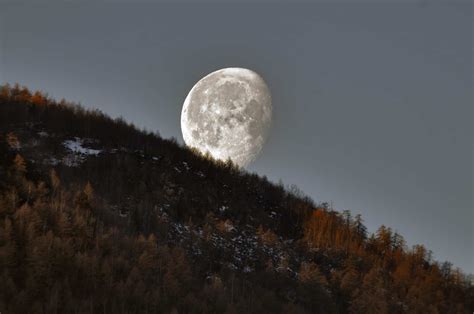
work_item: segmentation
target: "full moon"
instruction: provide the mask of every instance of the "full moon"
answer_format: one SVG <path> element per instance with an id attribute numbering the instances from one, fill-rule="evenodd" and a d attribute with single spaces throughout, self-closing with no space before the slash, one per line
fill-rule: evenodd
<path id="1" fill-rule="evenodd" d="M 197 82 L 186 97 L 183 105 L 181 117 L 181 127 L 184 140 L 187 146 L 196 148 L 203 153 L 209 152 L 213 158 L 225 161 L 229 158 L 240 167 L 244 167 L 256 159 L 261 151 L 266 140 L 271 125 L 272 115 L 271 95 L 265 82 L 258 74 L 248 69 L 240 68 L 226 68 L 211 73 Z"/>

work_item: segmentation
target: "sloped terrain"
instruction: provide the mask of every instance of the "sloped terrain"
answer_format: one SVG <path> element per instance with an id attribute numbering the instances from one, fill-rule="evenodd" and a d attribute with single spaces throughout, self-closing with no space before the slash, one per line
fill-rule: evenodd
<path id="1" fill-rule="evenodd" d="M 381 227 L 375 235 L 368 235 L 360 216 L 352 217 L 349 212 L 340 213 L 330 210 L 326 204 L 316 204 L 296 190 L 270 183 L 266 179 L 239 169 L 231 163 L 218 162 L 153 134 L 141 131 L 121 120 L 113 120 L 98 111 L 88 111 L 64 101 L 59 103 L 38 92 L 33 94 L 25 88 L 4 86 L 0 93 L 0 247 L 1 281 L 7 284 L 0 291 L 0 312 L 180 312 L 331 313 L 336 312 L 371 313 L 450 313 L 467 313 L 472 311 L 473 288 L 468 278 L 447 263 L 441 264 L 431 259 L 429 251 L 420 245 L 407 249 L 402 237 L 389 228 Z"/>

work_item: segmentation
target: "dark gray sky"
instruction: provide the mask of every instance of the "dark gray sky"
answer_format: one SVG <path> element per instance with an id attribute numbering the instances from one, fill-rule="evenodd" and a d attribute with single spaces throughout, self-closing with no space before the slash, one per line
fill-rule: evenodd
<path id="1" fill-rule="evenodd" d="M 46 91 L 54 97 L 80 102 L 87 107 L 98 108 L 114 117 L 121 116 L 139 126 L 158 131 L 165 137 L 176 137 L 181 143 L 180 114 L 183 101 L 194 83 L 209 72 L 228 66 L 248 67 L 260 73 L 270 87 L 274 103 L 274 124 L 270 139 L 261 156 L 249 169 L 277 181 L 281 178 L 286 184 L 295 184 L 317 201 L 332 201 L 335 208 L 361 213 L 372 232 L 383 223 L 400 232 L 410 244 L 421 243 L 433 250 L 435 258 L 449 261 L 469 272 L 474 272 L 473 249 L 473 183 L 472 5 L 467 1 L 449 5 L 424 1 L 419 3 L 376 3 L 257 4 L 79 4 L 47 4 L 28 5 L 0 4 L 0 82 L 19 82 L 32 88 Z"/>

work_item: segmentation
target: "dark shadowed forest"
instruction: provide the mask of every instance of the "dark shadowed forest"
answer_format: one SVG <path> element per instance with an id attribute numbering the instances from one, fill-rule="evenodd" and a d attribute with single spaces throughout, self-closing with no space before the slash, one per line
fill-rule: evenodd
<path id="1" fill-rule="evenodd" d="M 368 233 L 361 216 L 334 210 L 326 203 L 316 203 L 294 187 L 271 183 L 266 178 L 251 174 L 228 162 L 220 162 L 150 132 L 140 130 L 122 119 L 112 119 L 99 111 L 82 109 L 79 105 L 51 99 L 46 95 L 17 85 L 0 88 L 0 313 L 472 313 L 474 309 L 474 290 L 471 277 L 452 267 L 451 263 L 433 260 L 431 252 L 422 245 L 408 247 L 401 235 L 384 225 L 373 234 Z"/>

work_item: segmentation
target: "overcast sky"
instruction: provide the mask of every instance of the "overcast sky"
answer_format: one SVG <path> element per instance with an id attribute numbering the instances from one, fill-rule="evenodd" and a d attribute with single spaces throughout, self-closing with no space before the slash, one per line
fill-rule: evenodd
<path id="1" fill-rule="evenodd" d="M 350 4 L 341 2 L 334 4 L 192 4 L 59 4 L 20 5 L 0 3 L 0 82 L 15 82 L 46 91 L 54 97 L 80 102 L 86 107 L 98 108 L 114 117 L 121 116 L 139 126 L 158 131 L 164 137 L 176 137 L 181 144 L 180 115 L 183 101 L 194 83 L 209 72 L 228 66 L 248 67 L 260 73 L 269 85 L 274 103 L 274 123 L 270 138 L 261 156 L 249 169 L 274 180 L 297 185 L 316 201 L 329 201 L 337 210 L 350 209 L 354 214 L 361 213 L 372 232 L 383 223 L 400 232 L 410 244 L 421 243 L 433 251 L 436 259 L 449 261 L 469 272 L 474 272 L 473 249 L 473 183 L 472 6 L 469 1 L 449 5 L 425 1 L 414 3 Z"/>

